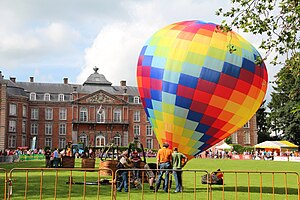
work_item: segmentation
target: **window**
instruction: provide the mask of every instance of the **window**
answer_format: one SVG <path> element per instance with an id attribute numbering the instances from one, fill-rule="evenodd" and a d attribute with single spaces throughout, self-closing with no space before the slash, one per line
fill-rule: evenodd
<path id="1" fill-rule="evenodd" d="M 45 146 L 51 147 L 49 148 L 52 149 L 52 138 L 50 137 L 46 137 L 45 140 Z"/>
<path id="2" fill-rule="evenodd" d="M 16 116 L 17 112 L 17 105 L 15 104 L 9 104 L 9 115 L 14 116 Z"/>
<path id="3" fill-rule="evenodd" d="M 96 121 L 99 123 L 104 123 L 105 121 L 105 112 L 104 108 L 99 108 L 97 112 L 96 113 Z"/>
<path id="4" fill-rule="evenodd" d="M 64 94 L 59 94 L 58 97 L 58 101 L 64 101 Z"/>
<path id="5" fill-rule="evenodd" d="M 45 135 L 52 135 L 52 124 L 46 123 L 45 126 Z"/>
<path id="6" fill-rule="evenodd" d="M 135 104 L 139 104 L 140 102 L 140 98 L 137 96 L 134 97 L 134 102 Z"/>
<path id="7" fill-rule="evenodd" d="M 134 135 L 140 135 L 140 126 L 138 125 L 134 125 Z"/>
<path id="8" fill-rule="evenodd" d="M 9 120 L 9 132 L 16 132 L 16 121 L 14 120 Z"/>
<path id="9" fill-rule="evenodd" d="M 233 144 L 237 144 L 238 143 L 237 136 L 237 132 L 236 132 L 231 135 L 232 141 Z"/>
<path id="10" fill-rule="evenodd" d="M 153 149 L 153 139 L 152 138 L 148 138 L 147 140 L 146 138 L 146 148 L 151 149 Z"/>
<path id="11" fill-rule="evenodd" d="M 250 122 L 248 120 L 246 124 L 244 124 L 243 128 L 250 128 Z"/>
<path id="12" fill-rule="evenodd" d="M 39 112 L 38 108 L 32 108 L 31 111 L 31 119 L 37 120 L 38 118 L 39 113 L 38 110 Z"/>
<path id="13" fill-rule="evenodd" d="M 45 111 L 45 120 L 53 120 L 53 109 L 51 108 L 46 108 Z"/>
<path id="14" fill-rule="evenodd" d="M 106 145 L 105 138 L 103 135 L 98 135 L 96 138 L 96 146 L 98 147 L 102 147 Z"/>
<path id="15" fill-rule="evenodd" d="M 62 137 L 63 138 L 59 138 L 58 144 L 58 148 L 61 149 L 65 148 L 66 146 L 66 138 Z"/>
<path id="16" fill-rule="evenodd" d="M 89 145 L 87 143 L 88 139 L 87 141 L 87 135 L 85 134 L 81 134 L 79 138 L 80 142 L 84 144 L 85 146 Z"/>
<path id="17" fill-rule="evenodd" d="M 32 123 L 31 126 L 31 135 L 38 135 L 38 124 L 36 123 Z"/>
<path id="18" fill-rule="evenodd" d="M 26 133 L 26 121 L 22 121 L 22 133 Z"/>
<path id="19" fill-rule="evenodd" d="M 11 148 L 15 148 L 16 146 L 16 136 L 14 135 L 9 135 L 8 138 L 8 147 Z"/>
<path id="20" fill-rule="evenodd" d="M 50 95 L 51 94 L 48 93 L 44 94 L 44 101 L 50 101 Z"/>
<path id="21" fill-rule="evenodd" d="M 66 135 L 66 124 L 65 123 L 61 123 L 60 125 L 59 123 L 59 135 Z"/>
<path id="22" fill-rule="evenodd" d="M 125 131 L 123 133 L 123 146 L 128 146 L 128 133 L 129 132 Z"/>
<path id="23" fill-rule="evenodd" d="M 245 131 L 244 134 L 244 144 L 250 144 L 250 131 Z"/>
<path id="24" fill-rule="evenodd" d="M 115 109 L 114 112 L 114 122 L 121 122 L 121 110 L 119 109 Z"/>
<path id="25" fill-rule="evenodd" d="M 134 122 L 139 122 L 140 120 L 140 111 L 134 111 Z"/>
<path id="26" fill-rule="evenodd" d="M 120 135 L 116 135 L 114 138 L 114 145 L 119 146 L 121 146 L 121 136 Z"/>
<path id="27" fill-rule="evenodd" d="M 152 136 L 152 134 L 153 136 L 152 129 L 151 125 L 146 125 L 146 136 Z"/>
<path id="28" fill-rule="evenodd" d="M 22 144 L 20 145 L 25 146 L 26 146 L 26 135 L 23 134 L 22 137 Z"/>
<path id="29" fill-rule="evenodd" d="M 83 107 L 81 108 L 80 109 L 80 121 L 83 122 L 87 122 L 88 120 L 87 115 L 88 117 L 87 112 L 87 108 Z"/>
<path id="30" fill-rule="evenodd" d="M 22 115 L 23 117 L 27 117 L 27 107 L 24 105 L 23 104 L 22 111 Z"/>
<path id="31" fill-rule="evenodd" d="M 35 101 L 36 99 L 36 93 L 32 92 L 31 94 L 30 92 L 30 100 Z"/>
<path id="32" fill-rule="evenodd" d="M 67 109 L 65 108 L 60 108 L 59 111 L 59 120 L 66 120 L 67 118 Z"/>

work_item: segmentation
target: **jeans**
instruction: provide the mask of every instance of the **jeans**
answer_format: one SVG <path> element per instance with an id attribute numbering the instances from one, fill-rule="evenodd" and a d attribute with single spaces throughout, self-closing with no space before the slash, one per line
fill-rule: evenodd
<path id="1" fill-rule="evenodd" d="M 60 158 L 54 157 L 53 162 L 54 167 L 57 168 L 58 167 L 59 159 Z"/>
<path id="2" fill-rule="evenodd" d="M 178 170 L 174 170 L 173 173 L 176 184 L 176 187 L 175 192 L 181 192 L 182 190 L 182 173 L 181 169 L 176 169 Z"/>
<path id="3" fill-rule="evenodd" d="M 124 187 L 124 191 L 127 192 L 128 192 L 128 171 L 120 171 L 122 179 L 121 183 L 120 184 L 117 189 L 119 192 L 122 191 L 123 186 Z"/>
<path id="4" fill-rule="evenodd" d="M 169 162 L 165 162 L 167 163 L 161 163 L 159 164 L 159 168 L 161 171 L 159 173 L 158 177 L 156 181 L 156 186 L 155 190 L 157 191 L 159 189 L 161 182 L 163 174 L 166 173 L 164 183 L 164 191 L 167 192 L 168 192 L 169 186 L 168 188 L 169 182 L 169 171 L 165 169 L 170 169 L 171 166 Z"/>

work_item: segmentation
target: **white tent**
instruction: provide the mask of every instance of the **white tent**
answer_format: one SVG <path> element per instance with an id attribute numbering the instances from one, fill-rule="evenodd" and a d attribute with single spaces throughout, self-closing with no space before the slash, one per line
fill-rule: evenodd
<path id="1" fill-rule="evenodd" d="M 217 149 L 223 149 L 226 150 L 224 149 L 231 150 L 233 147 L 227 144 L 228 143 L 224 143 L 220 145 L 215 147 Z"/>

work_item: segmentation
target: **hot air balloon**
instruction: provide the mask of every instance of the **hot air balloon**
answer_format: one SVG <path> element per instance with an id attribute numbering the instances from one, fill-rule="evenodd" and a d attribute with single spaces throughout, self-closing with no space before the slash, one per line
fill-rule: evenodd
<path id="1" fill-rule="evenodd" d="M 256 113 L 264 98 L 267 87 L 267 71 L 259 53 L 251 44 L 238 34 L 232 31 L 226 32 L 221 30 L 218 25 L 195 20 L 175 23 L 167 26 L 156 32 L 145 44 L 140 53 L 137 66 L 137 80 L 139 93 L 146 113 L 160 145 L 167 141 L 173 147 L 178 147 L 181 152 L 189 156 L 195 156 L 229 136 L 244 125 Z"/>

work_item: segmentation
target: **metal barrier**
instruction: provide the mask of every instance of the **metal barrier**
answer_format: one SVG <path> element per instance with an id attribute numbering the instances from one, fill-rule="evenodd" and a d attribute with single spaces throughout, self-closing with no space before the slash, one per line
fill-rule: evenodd
<path id="1" fill-rule="evenodd" d="M 210 173 L 205 170 L 182 170 L 183 191 L 175 193 L 175 181 L 170 174 L 168 193 L 161 189 L 157 190 L 150 189 L 151 182 L 149 174 L 149 169 L 118 169 L 114 175 L 111 169 L 83 168 L 16 168 L 7 173 L 3 168 L 4 174 L 3 181 L 3 199 L 67 199 L 107 199 L 111 200 L 122 199 L 155 199 L 188 199 L 193 200 L 204 199 L 208 200 L 243 199 L 269 199 L 296 199 L 300 200 L 300 181 L 298 172 L 268 171 L 218 171 Z M 120 174 L 125 171 L 128 171 L 128 192 L 121 191 L 117 191 L 117 187 L 120 181 Z M 223 182 L 219 185 L 212 184 L 212 176 L 216 173 L 221 173 L 223 177 Z M 104 176 L 100 173 L 108 170 L 112 172 L 113 176 Z M 153 170 L 155 178 L 157 178 L 157 173 L 168 170 Z M 140 175 L 139 180 L 133 177 L 137 171 Z M 209 180 L 204 184 L 203 179 Z M 154 182 L 152 186 L 156 186 Z"/>
<path id="2" fill-rule="evenodd" d="M 106 171 L 111 169 L 81 168 L 15 168 L 10 171 L 9 177 L 12 182 L 12 193 L 8 196 L 8 200 L 13 199 L 55 199 L 70 199 L 74 198 L 91 199 L 113 199 L 113 177 L 105 177 L 100 174 L 102 170 Z"/>
<path id="3" fill-rule="evenodd" d="M 0 167 L 0 171 L 3 173 L 1 173 L 0 182 L 0 191 L 4 191 L 2 192 L 4 193 L 0 192 L 0 198 L 6 200 L 7 192 L 7 171 L 5 169 L 1 168 Z"/>

